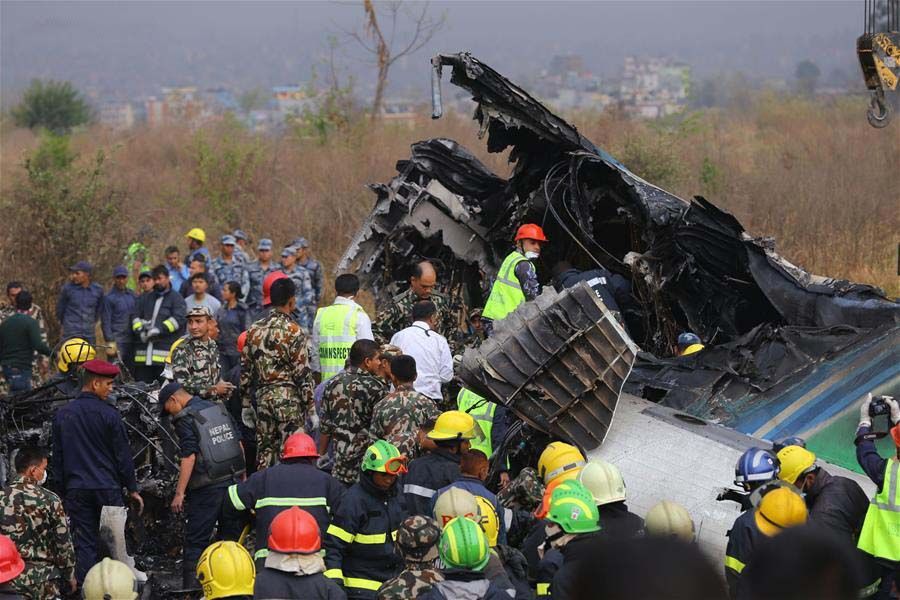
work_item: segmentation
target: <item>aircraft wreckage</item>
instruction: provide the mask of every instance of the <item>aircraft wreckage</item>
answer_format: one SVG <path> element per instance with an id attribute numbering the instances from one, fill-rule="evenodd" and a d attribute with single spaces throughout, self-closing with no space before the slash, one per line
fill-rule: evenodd
<path id="1" fill-rule="evenodd" d="M 752 237 L 733 216 L 700 196 L 686 201 L 638 177 L 523 90 L 468 53 L 436 56 L 432 61 L 433 117 L 441 117 L 441 70 L 449 67 L 452 83 L 468 91 L 477 105 L 474 116 L 490 152 L 509 150 L 514 169 L 509 179 L 498 176 L 454 140 L 439 138 L 413 143 L 410 157 L 397 163 L 397 175 L 389 182 L 369 186 L 377 196 L 374 209 L 348 247 L 336 271 L 355 271 L 380 302 L 403 288 L 412 264 L 426 258 L 439 266 L 439 288 L 465 307 L 482 307 L 517 226 L 529 221 L 541 224 L 550 239 L 538 262 L 545 294 L 495 325 L 495 336 L 464 355 L 458 376 L 472 390 L 510 407 L 526 425 L 513 434 L 553 436 L 575 442 L 593 453 L 619 460 L 628 479 L 628 450 L 652 428 L 637 417 L 680 433 L 666 438 L 674 445 L 691 447 L 690 436 L 697 436 L 696 448 L 719 457 L 719 486 L 730 481 L 737 454 L 762 438 L 773 440 L 792 435 L 804 436 L 821 458 L 857 470 L 853 450 L 854 405 L 868 392 L 892 394 L 900 391 L 900 305 L 872 286 L 812 275 L 776 254 L 773 239 Z M 631 282 L 631 302 L 621 307 L 623 328 L 582 285 L 559 294 L 550 288 L 552 267 L 561 260 L 585 270 L 601 266 Z M 707 350 L 690 357 L 673 357 L 675 337 L 686 329 L 701 335 Z M 683 503 L 718 522 L 713 503 L 688 490 L 706 481 L 683 485 Z M 615 414 L 644 432 L 609 429 Z M 631 490 L 642 469 L 634 467 Z M 655 453 L 644 446 L 645 460 Z"/>

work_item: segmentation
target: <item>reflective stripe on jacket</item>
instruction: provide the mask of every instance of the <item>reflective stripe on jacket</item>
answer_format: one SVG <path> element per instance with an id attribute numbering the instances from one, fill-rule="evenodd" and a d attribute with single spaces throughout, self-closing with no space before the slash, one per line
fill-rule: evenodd
<path id="1" fill-rule="evenodd" d="M 334 304 L 317 310 L 314 327 L 318 330 L 318 352 L 321 376 L 322 381 L 326 381 L 343 369 L 351 347 L 357 338 L 357 319 L 362 309 L 358 306 L 347 304 Z"/>
<path id="2" fill-rule="evenodd" d="M 518 251 L 514 250 L 504 260 L 492 287 L 490 295 L 484 308 L 482 316 L 487 319 L 498 320 L 505 318 L 509 313 L 513 312 L 518 305 L 526 301 L 521 285 L 515 274 L 515 267 L 521 262 L 529 260 Z"/>
<path id="3" fill-rule="evenodd" d="M 894 458 L 890 458 L 885 465 L 884 481 L 880 491 L 875 496 L 868 508 L 858 543 L 858 548 L 873 556 L 895 562 L 900 561 L 900 497 L 897 492 L 900 487 L 900 463 Z"/>

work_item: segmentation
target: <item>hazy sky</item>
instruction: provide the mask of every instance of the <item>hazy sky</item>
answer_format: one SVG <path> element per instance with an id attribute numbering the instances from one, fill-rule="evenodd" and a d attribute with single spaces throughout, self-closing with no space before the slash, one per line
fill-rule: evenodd
<path id="1" fill-rule="evenodd" d="M 93 94 L 129 96 L 154 93 L 162 85 L 193 84 L 204 87 L 222 85 L 240 90 L 308 80 L 313 65 L 324 57 L 327 37 L 361 24 L 361 2 L 44 2 L 3 0 L 0 4 L 0 90 L 7 98 L 34 77 L 71 80 Z M 543 69 L 554 54 L 578 53 L 596 73 L 615 75 L 625 55 L 666 55 L 688 62 L 699 75 L 740 70 L 752 76 L 789 78 L 800 59 L 813 59 L 826 77 L 838 71 L 856 74 L 855 40 L 862 28 L 863 2 L 671 2 L 431 2 L 430 11 L 446 14 L 446 25 L 428 46 L 394 68 L 394 91 L 427 86 L 428 59 L 433 53 L 468 50 L 506 75 L 520 78 Z M 339 58 L 347 71 L 356 75 L 363 94 L 371 86 L 372 72 L 357 49 L 349 44 Z"/>

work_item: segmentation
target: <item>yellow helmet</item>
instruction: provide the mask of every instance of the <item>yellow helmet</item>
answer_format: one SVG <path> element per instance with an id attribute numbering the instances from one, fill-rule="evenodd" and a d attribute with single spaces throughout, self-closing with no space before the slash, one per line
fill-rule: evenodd
<path id="1" fill-rule="evenodd" d="M 538 472 L 546 485 L 558 478 L 565 480 L 576 478 L 585 464 L 585 459 L 582 453 L 575 446 L 562 442 L 555 441 L 549 444 L 542 453 L 538 462 Z"/>
<path id="2" fill-rule="evenodd" d="M 433 515 L 439 526 L 443 529 L 453 518 L 462 516 L 480 523 L 481 519 L 480 508 L 475 496 L 467 490 L 457 487 L 451 487 L 435 499 Z"/>
<path id="3" fill-rule="evenodd" d="M 755 524 L 764 535 L 771 537 L 776 535 L 786 528 L 804 524 L 808 517 L 808 511 L 804 500 L 800 495 L 788 487 L 778 487 L 764 495 L 754 513 Z"/>
<path id="4" fill-rule="evenodd" d="M 434 428 L 427 435 L 428 438 L 435 440 L 470 440 L 476 437 L 476 423 L 473 417 L 467 413 L 457 410 L 445 411 L 436 419 Z"/>
<path id="5" fill-rule="evenodd" d="M 688 542 L 693 542 L 695 532 L 693 520 L 687 510 L 679 504 L 668 500 L 663 500 L 649 510 L 645 518 L 645 530 L 648 535 L 665 537 L 672 536 Z"/>
<path id="6" fill-rule="evenodd" d="M 101 562 L 97 563 L 87 572 L 83 584 L 83 593 L 85 600 L 104 600 L 108 598 L 118 600 L 133 600 L 137 598 L 136 581 L 131 568 L 121 562 L 105 557 Z"/>
<path id="7" fill-rule="evenodd" d="M 595 459 L 587 463 L 578 475 L 578 479 L 591 493 L 597 506 L 624 501 L 626 497 L 625 483 L 620 471 L 615 465 L 599 459 Z"/>
<path id="8" fill-rule="evenodd" d="M 206 235 L 204 230 L 200 228 L 193 228 L 187 232 L 186 237 L 192 239 L 196 240 L 204 244 L 206 240 Z"/>
<path id="9" fill-rule="evenodd" d="M 789 483 L 793 484 L 801 477 L 815 468 L 816 456 L 815 454 L 803 447 L 793 445 L 782 448 L 777 454 L 781 466 L 779 478 Z"/>
<path id="10" fill-rule="evenodd" d="M 206 600 L 212 600 L 234 596 L 253 596 L 255 576 L 255 566 L 249 553 L 242 545 L 232 541 L 220 541 L 212 544 L 205 549 L 201 555 L 197 564 L 197 578 L 202 586 Z"/>
<path id="11" fill-rule="evenodd" d="M 81 338 L 72 338 L 65 341 L 58 352 L 58 358 L 57 367 L 60 372 L 68 374 L 70 365 L 77 365 L 95 358 L 96 352 L 93 346 L 88 342 Z"/>
<path id="12" fill-rule="evenodd" d="M 485 498 L 481 496 L 475 496 L 481 515 L 481 525 L 488 539 L 490 547 L 497 547 L 500 526 L 499 519 L 495 508 L 493 504 Z"/>

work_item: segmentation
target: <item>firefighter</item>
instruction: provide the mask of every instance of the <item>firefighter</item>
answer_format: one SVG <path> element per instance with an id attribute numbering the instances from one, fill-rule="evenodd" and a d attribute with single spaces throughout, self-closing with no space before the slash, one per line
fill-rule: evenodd
<path id="1" fill-rule="evenodd" d="M 481 517 L 480 523 L 487 537 L 491 550 L 491 556 L 485 572 L 489 579 L 502 588 L 508 579 L 510 588 L 515 598 L 525 600 L 533 598 L 533 592 L 528 581 L 527 562 L 520 551 L 499 541 L 501 522 L 495 507 L 490 501 L 480 495 L 475 497 Z M 491 568 L 495 566 L 503 570 L 494 572 Z"/>
<path id="2" fill-rule="evenodd" d="M 695 542 L 695 526 L 689 512 L 680 504 L 667 500 L 663 500 L 654 505 L 645 515 L 644 530 L 648 537 L 674 537 L 689 543 Z"/>
<path id="3" fill-rule="evenodd" d="M 742 572 L 751 561 L 755 550 L 766 537 L 773 537 L 786 528 L 804 524 L 808 517 L 807 507 L 799 494 L 787 487 L 777 487 L 765 494 L 755 510 L 743 512 L 737 519 L 728 534 L 725 561 L 725 573 L 730 595 L 734 598 L 738 597 Z"/>
<path id="4" fill-rule="evenodd" d="M 780 465 L 777 456 L 773 451 L 756 447 L 752 447 L 745 451 L 739 458 L 735 466 L 735 476 L 734 483 L 742 489 L 742 491 L 726 488 L 717 496 L 717 500 L 730 500 L 739 503 L 742 511 L 748 510 L 758 503 L 763 489 L 774 483 L 779 482 Z"/>
<path id="5" fill-rule="evenodd" d="M 592 558 L 592 544 L 599 537 L 596 532 L 600 532 L 599 515 L 592 494 L 579 481 L 569 481 L 566 486 L 557 486 L 552 493 L 546 518 L 547 541 L 551 547 L 560 551 L 562 555 L 562 564 L 553 577 L 550 587 L 550 594 L 555 600 L 579 598 L 577 591 L 574 587 L 575 573 L 579 570 L 579 565 Z"/>
<path id="6" fill-rule="evenodd" d="M 345 494 L 327 529 L 325 562 L 327 567 L 325 575 L 342 584 L 349 599 L 374 599 L 381 584 L 399 574 L 403 562 L 395 551 L 394 538 L 396 531 L 408 514 L 397 492 L 397 477 L 406 472 L 406 460 L 393 445 L 383 440 L 378 440 L 366 450 L 362 463 L 360 478 Z"/>
<path id="7" fill-rule="evenodd" d="M 273 518 L 292 505 L 301 507 L 315 518 L 321 531 L 327 530 L 330 514 L 335 512 L 344 493 L 344 487 L 330 475 L 316 468 L 318 456 L 314 442 L 310 436 L 299 431 L 288 437 L 282 448 L 281 460 L 278 464 L 253 474 L 247 480 L 229 487 L 225 513 L 232 514 L 237 511 L 244 518 L 246 511 L 255 510 L 256 553 L 257 566 L 260 570 L 268 553 L 266 543 Z M 236 539 L 239 532 L 235 529 L 227 537 Z"/>
<path id="8" fill-rule="evenodd" d="M 614 465 L 605 461 L 596 459 L 587 463 L 578 476 L 578 480 L 591 494 L 598 509 L 599 517 L 599 523 L 606 537 L 631 538 L 639 536 L 643 533 L 643 520 L 637 515 L 629 511 L 625 502 L 626 498 L 626 488 L 624 480 L 618 468 Z"/>
<path id="9" fill-rule="evenodd" d="M 122 562 L 107 557 L 92 567 L 86 574 L 82 591 L 85 600 L 103 600 L 108 599 L 135 600 L 138 596 L 136 589 L 136 582 L 132 569 Z"/>
<path id="10" fill-rule="evenodd" d="M 241 545 L 233 541 L 219 541 L 213 543 L 204 550 L 197 564 L 196 576 L 202 587 L 204 600 L 237 599 L 249 599 L 253 597 L 254 585 L 256 574 L 254 563 L 247 550 Z"/>
<path id="11" fill-rule="evenodd" d="M 263 568 L 258 571 L 254 587 L 254 597 L 263 600 L 290 598 L 314 600 L 339 600 L 347 597 L 335 582 L 323 575 L 325 567 L 321 552 L 321 535 L 316 519 L 308 512 L 295 506 L 281 512 L 272 520 L 267 541 L 268 552 Z"/>
<path id="12" fill-rule="evenodd" d="M 184 334 L 186 322 L 186 308 L 185 301 L 179 293 L 171 288 L 168 269 L 162 264 L 152 270 L 154 285 L 152 292 L 144 294 L 138 298 L 132 323 L 133 335 L 139 339 L 135 345 L 135 369 L 133 374 L 136 380 L 151 384 L 162 374 L 169 351 L 173 343 Z"/>
<path id="13" fill-rule="evenodd" d="M 512 596 L 487 577 L 485 572 L 490 556 L 490 547 L 485 533 L 479 524 L 465 517 L 456 517 L 447 524 L 442 533 L 439 545 L 439 554 L 444 567 L 442 571 L 445 580 L 436 582 L 429 591 L 419 596 L 420 600 L 448 600 L 461 599 L 484 600 L 508 600 Z"/>
<path id="14" fill-rule="evenodd" d="M 177 381 L 166 385 L 159 393 L 159 401 L 163 414 L 171 416 L 180 447 L 180 471 L 171 508 L 174 513 L 184 512 L 186 517 L 183 565 L 183 585 L 185 589 L 199 589 L 196 574 L 197 561 L 209 542 L 222 513 L 222 509 L 228 486 L 244 474 L 245 466 L 239 431 L 223 404 L 190 395 Z"/>
<path id="15" fill-rule="evenodd" d="M 533 261 L 540 257 L 542 244 L 549 242 L 540 226 L 529 223 L 519 227 L 514 240 L 517 247 L 503 260 L 482 313 L 482 320 L 485 333 L 490 336 L 493 326 L 493 322 L 501 320 L 516 309 L 523 302 L 533 300 L 540 294 L 540 287 Z"/>
<path id="16" fill-rule="evenodd" d="M 403 480 L 403 492 L 410 514 L 429 514 L 432 501 L 436 491 L 456 481 L 460 475 L 460 456 L 469 450 L 471 440 L 476 438 L 476 423 L 471 415 L 458 411 L 446 411 L 436 419 L 433 429 L 426 434 L 428 439 L 434 442 L 437 448 L 410 462 L 409 471 Z"/>

